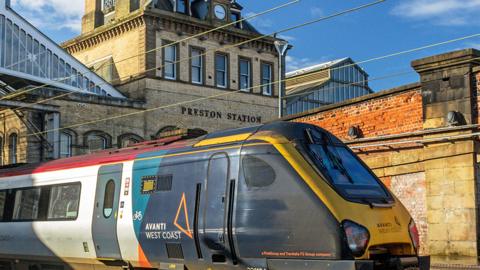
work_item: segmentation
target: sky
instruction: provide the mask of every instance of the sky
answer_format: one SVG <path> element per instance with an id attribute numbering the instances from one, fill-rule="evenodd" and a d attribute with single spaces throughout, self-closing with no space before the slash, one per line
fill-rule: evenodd
<path id="1" fill-rule="evenodd" d="M 480 0 L 387 0 L 382 3 L 356 12 L 347 14 L 305 27 L 282 33 L 281 37 L 287 39 L 293 46 L 287 57 L 288 71 L 340 58 L 349 57 L 358 62 L 449 40 L 480 33 Z M 12 5 L 15 10 L 54 40 L 59 43 L 79 35 L 84 7 L 84 0 L 12 0 Z M 418 76 L 411 67 L 411 61 L 417 59 L 441 53 L 467 48 L 480 48 L 480 37 L 468 39 L 407 54 L 366 63 L 360 65 L 370 76 L 370 86 L 375 92 L 418 81 Z M 254 19 L 252 23 L 264 34 L 270 34 L 308 21 L 372 2 L 373 0 L 300 0 L 299 2 L 277 11 Z M 291 0 L 237 0 L 244 8 L 244 15 L 250 16 Z"/>

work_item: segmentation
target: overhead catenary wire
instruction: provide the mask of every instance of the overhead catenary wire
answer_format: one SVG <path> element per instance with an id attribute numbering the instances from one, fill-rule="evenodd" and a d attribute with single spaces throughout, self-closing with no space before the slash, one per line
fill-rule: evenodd
<path id="1" fill-rule="evenodd" d="M 412 73 L 412 71 L 407 71 L 409 72 L 401 72 L 389 74 L 386 75 L 365 80 L 365 82 L 376 81 L 391 78 L 400 76 Z M 190 103 L 191 102 L 195 102 L 202 99 L 209 99 L 218 98 L 222 96 L 223 95 L 219 95 L 214 97 L 211 96 L 197 99 L 194 101 L 187 101 L 182 104 L 171 104 L 172 107 L 173 106 L 178 106 Z M 241 90 L 237 90 L 232 92 L 222 93 L 225 97 L 227 95 L 241 92 Z M 278 83 L 278 80 L 277 82 L 273 82 L 266 84 L 256 86 L 256 88 L 259 88 L 273 84 Z M 165 107 L 150 108 L 152 109 L 151 111 L 163 109 L 168 108 L 170 105 L 165 105 Z M 78 127 L 72 125 L 67 127 L 61 128 L 58 130 L 72 129 L 70 128 Z M 133 115 L 136 113 L 138 114 L 145 113 L 145 111 L 139 111 L 131 114 Z M 334 90 L 338 87 L 331 87 L 329 88 L 324 89 L 326 90 L 330 90 L 330 89 Z M 57 129 L 45 131 L 47 134 L 48 132 L 57 131 Z M 346 85 L 353 85 L 357 84 L 353 82 L 349 84 Z M 127 117 L 132 115 L 127 115 L 129 116 L 121 116 L 117 118 Z M 113 120 L 115 119 L 113 119 L 108 119 L 104 121 Z M 77 126 L 85 125 L 84 124 L 84 123 L 81 124 Z M 27 136 L 31 136 L 35 134 L 30 134 Z M 40 133 L 39 133 L 35 135 L 40 135 Z M 59 141 L 53 141 L 56 142 L 61 142 Z M 282 80 L 285 81 L 287 80 Z"/>
<path id="2" fill-rule="evenodd" d="M 274 7 L 269 9 L 241 19 L 237 21 L 233 21 L 203 32 L 195 34 L 171 43 L 162 45 L 148 51 L 124 58 L 108 64 L 109 66 L 113 65 L 141 56 L 151 53 L 176 44 L 180 44 L 189 40 L 229 27 L 238 23 L 250 20 L 273 12 L 297 3 L 298 3 L 302 0 L 293 0 L 288 2 Z M 13 93 L 0 98 L 2 100 L 12 98 L 50 85 L 51 84 L 44 84 L 22 91 Z M 71 79 L 80 75 L 84 76 L 91 73 L 96 75 L 95 71 L 89 70 L 88 72 L 75 74 L 71 76 L 61 78 L 53 81 L 56 82 L 62 82 Z M 28 57 L 19 62 L 14 63 L 7 67 L 7 68 L 15 66 L 27 61 L 29 61 Z M 83 92 L 82 90 L 77 92 Z"/>
<path id="3" fill-rule="evenodd" d="M 85 122 L 54 129 L 38 132 L 28 134 L 25 136 L 36 136 L 50 132 L 63 130 L 73 128 L 80 126 L 122 118 L 145 113 L 157 110 L 162 109 L 173 107 L 200 101 L 228 95 L 239 92 L 247 90 L 251 91 L 256 88 L 272 85 L 285 80 L 279 80 L 276 82 L 272 82 L 264 84 L 257 86 L 253 86 L 246 89 L 242 89 L 218 94 L 187 101 L 166 105 L 156 107 L 147 109 L 141 111 L 118 115 L 90 121 Z M 310 25 L 332 18 L 356 11 L 379 4 L 387 0 L 379 0 L 353 8 L 349 9 L 330 15 L 316 19 L 308 21 L 304 23 L 284 29 L 285 30 L 276 31 L 274 34 L 282 33 Z"/>
<path id="4" fill-rule="evenodd" d="M 300 78 L 308 76 L 310 74 L 306 74 L 292 78 L 289 78 L 255 86 L 250 87 L 246 89 L 236 90 L 200 98 L 176 103 L 172 104 L 159 106 L 141 111 L 124 114 L 100 119 L 96 120 L 89 121 L 82 123 L 75 124 L 64 127 L 44 131 L 35 133 L 28 134 L 25 136 L 34 136 L 51 132 L 74 128 L 80 126 L 113 120 L 121 118 L 145 113 L 157 110 L 169 108 L 205 100 L 212 99 L 241 92 L 247 90 L 251 90 L 257 88 L 261 88 L 265 86 L 273 85 L 279 82 L 287 82 L 291 80 Z M 403 72 L 382 76 L 382 78 L 386 78 L 390 77 L 403 75 L 408 73 L 412 73 L 413 71 Z M 415 48 L 410 50 L 406 50 L 401 52 L 403 54 L 409 53 L 415 51 Z M 401 55 L 400 52 L 396 53 L 388 54 L 389 58 L 390 57 Z M 370 58 L 379 60 L 388 58 L 385 56 L 379 56 L 381 57 Z M 431 45 L 423 46 L 418 48 L 430 48 L 433 44 Z M 447 44 L 444 42 L 435 43 L 438 47 L 442 44 Z M 369 59 L 361 62 L 371 62 L 371 60 Z M 460 38 L 454 40 L 464 40 Z M 375 79 L 371 79 L 367 81 L 371 81 Z M 476 58 L 480 60 L 480 57 Z M 351 83 L 356 84 L 357 82 Z"/>
<path id="5" fill-rule="evenodd" d="M 410 71 L 405 71 L 384 75 L 385 76 L 376 77 L 360 81 L 345 83 L 344 82 L 343 86 L 355 86 L 362 83 L 366 83 L 369 82 L 382 80 L 390 78 L 397 77 L 409 74 L 415 73 L 415 71 L 414 71 L 408 70 Z M 56 96 L 42 100 L 32 104 L 38 104 L 50 101 L 59 98 L 59 96 L 65 96 L 70 94 L 72 93 L 65 93 L 58 96 Z M 293 94 L 288 96 L 288 98 L 296 96 L 302 96 L 312 92 L 315 92 L 317 90 L 311 90 L 313 91 L 304 92 L 300 94 Z M 275 81 L 277 82 L 273 82 L 258 86 L 259 88 L 271 85 L 275 83 L 279 83 L 281 81 Z M 33 105 L 31 104 L 27 104 L 29 105 L 15 108 L 17 110 L 19 110 L 28 108 Z M 341 87 L 336 86 L 338 87 L 330 87 L 322 89 L 323 90 L 335 90 Z M 287 81 L 289 80 L 284 80 L 281 82 Z M 298 77 L 294 78 L 297 79 Z M 15 116 L 10 116 L 13 117 Z"/>
<path id="6" fill-rule="evenodd" d="M 444 41 L 426 45 L 414 48 L 393 53 L 360 61 L 356 62 L 350 64 L 332 68 L 328 69 L 331 71 L 339 70 L 350 67 L 362 64 L 385 59 L 406 54 L 423 50 L 464 40 L 480 36 L 480 33 L 478 33 Z M 21 109 L 28 108 L 31 106 L 64 97 L 77 92 L 74 91 L 61 94 L 50 98 L 44 99 L 34 103 L 30 103 L 29 105 L 15 108 L 16 109 Z M 312 89 L 312 91 L 304 92 L 296 94 L 292 94 L 282 98 L 285 99 L 297 96 L 301 96 L 317 91 Z M 308 73 L 303 75 L 294 77 L 296 79 L 302 78 L 308 76 Z M 191 56 L 189 58 L 175 62 L 176 63 L 187 60 L 191 60 Z M 468 60 L 468 61 L 475 60 L 475 59 L 480 60 L 480 57 Z M 272 84 L 280 82 L 278 81 L 270 83 Z M 413 73 L 416 71 L 411 71 L 407 73 Z M 288 78 L 284 81 L 289 81 Z M 373 80 L 366 80 L 367 82 Z M 157 68 L 163 67 L 163 65 Z"/>
<path id="7" fill-rule="evenodd" d="M 248 43 L 268 37 L 273 37 L 278 34 L 290 31 L 310 25 L 326 20 L 340 16 L 373 6 L 381 3 L 387 0 L 378 0 L 373 2 L 346 10 L 326 16 L 311 20 L 301 24 L 281 30 L 273 32 L 269 34 L 262 35 L 237 43 L 225 46 L 218 49 L 217 48 L 204 51 L 203 53 L 196 56 L 189 57 L 180 59 L 175 61 L 169 64 L 177 64 L 183 62 L 188 61 L 197 57 L 201 57 L 205 56 L 209 53 L 241 46 Z M 161 65 L 140 72 L 136 74 L 132 74 L 122 77 L 116 80 L 122 81 L 124 79 L 129 79 L 129 78 L 142 75 L 148 72 L 160 69 L 167 65 Z M 38 86 L 16 94 L 16 96 L 36 90 L 51 85 L 49 84 L 43 84 L 45 85 Z M 174 45 L 174 43 L 170 43 L 168 44 L 162 46 L 166 47 Z M 70 93 L 80 92 L 84 92 L 82 91 L 74 91 Z M 99 84 L 96 86 L 100 86 L 104 84 Z M 2 99 L 0 97 L 0 102 Z M 67 78 L 62 80 L 69 79 Z"/>
<path id="8" fill-rule="evenodd" d="M 341 83 L 342 85 L 340 86 L 324 88 L 320 90 L 326 91 L 327 90 L 338 89 L 347 86 L 359 86 L 364 83 L 381 80 L 396 77 L 414 73 L 416 72 L 412 70 L 406 70 L 400 72 L 389 74 L 383 76 L 377 77 L 370 79 L 360 80 L 362 81 L 349 82 Z M 319 90 L 319 89 L 314 89 L 316 90 L 311 90 L 295 94 L 290 94 L 287 96 L 283 98 L 285 99 L 290 98 L 298 96 L 305 96 L 315 92 Z M 296 78 L 288 78 L 291 80 L 296 79 L 299 77 L 294 77 Z"/>
<path id="9" fill-rule="evenodd" d="M 278 34 L 290 31 L 304 27 L 323 21 L 367 8 L 381 3 L 387 0 L 378 0 L 373 2 L 345 10 L 305 22 L 297 25 L 273 32 L 269 34 L 262 35 L 237 43 L 218 48 L 207 50 L 197 56 L 193 56 L 180 59 L 169 64 L 177 64 L 188 61 L 197 57 L 201 57 L 205 56 L 209 53 L 228 50 L 228 49 L 238 47 L 251 42 L 268 37 L 272 37 Z M 151 68 L 140 72 L 136 74 L 125 76 L 118 80 L 126 79 L 144 74 L 151 71 L 164 68 L 167 65 L 162 65 Z M 35 103 L 32 103 L 29 105 L 33 105 L 56 99 L 67 96 L 71 94 L 79 92 L 81 93 L 84 91 L 71 91 L 73 92 L 64 93 L 57 96 L 46 99 Z M 49 85 L 45 83 L 45 85 L 33 88 L 27 91 L 32 91 Z M 15 109 L 28 108 L 28 106 L 24 106 Z M 173 42 L 167 45 L 172 46 Z M 0 101 L 2 100 L 0 97 Z M 25 93 L 26 91 L 22 92 Z"/>

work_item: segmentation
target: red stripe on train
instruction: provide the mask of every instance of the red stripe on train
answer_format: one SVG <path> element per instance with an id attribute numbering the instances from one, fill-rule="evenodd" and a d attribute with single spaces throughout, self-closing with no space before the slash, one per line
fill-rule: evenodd
<path id="1" fill-rule="evenodd" d="M 179 136 L 135 145 L 129 148 L 103 151 L 88 155 L 79 156 L 51 161 L 43 163 L 33 164 L 22 166 L 17 168 L 13 168 L 0 170 L 0 178 L 32 174 L 47 172 L 70 169 L 106 164 L 124 162 L 134 160 L 139 154 L 155 151 L 176 149 L 184 147 L 190 144 L 191 141 L 177 141 L 182 138 Z M 174 141 L 175 143 L 167 144 Z"/>

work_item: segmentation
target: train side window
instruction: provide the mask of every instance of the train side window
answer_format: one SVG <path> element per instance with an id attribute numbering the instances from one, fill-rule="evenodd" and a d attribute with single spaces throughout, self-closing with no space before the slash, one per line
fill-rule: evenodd
<path id="1" fill-rule="evenodd" d="M 51 187 L 49 204 L 48 209 L 48 220 L 68 219 L 66 220 L 76 219 L 78 215 L 79 202 L 80 198 L 80 192 L 81 188 L 80 183 L 76 183 L 64 185 Z"/>
<path id="2" fill-rule="evenodd" d="M 103 213 L 105 218 L 110 218 L 111 214 L 112 215 L 114 203 L 115 189 L 115 185 L 114 180 L 109 180 L 106 185 L 105 189 L 104 200 L 103 209 Z"/>
<path id="3" fill-rule="evenodd" d="M 23 221 L 34 220 L 38 219 L 41 190 L 40 188 L 32 188 L 28 189 L 24 189 L 16 190 L 15 198 L 13 215 L 12 220 L 17 221 Z"/>
<path id="4" fill-rule="evenodd" d="M 247 186 L 251 188 L 257 188 L 270 186 L 274 183 L 276 176 L 275 170 L 269 165 L 266 161 L 262 160 L 260 156 L 249 155 L 245 155 L 242 159 L 242 161 L 244 176 Z"/>
<path id="5" fill-rule="evenodd" d="M 4 213 L 6 201 L 7 192 L 5 191 L 0 191 L 0 220 L 1 222 L 4 218 Z"/>

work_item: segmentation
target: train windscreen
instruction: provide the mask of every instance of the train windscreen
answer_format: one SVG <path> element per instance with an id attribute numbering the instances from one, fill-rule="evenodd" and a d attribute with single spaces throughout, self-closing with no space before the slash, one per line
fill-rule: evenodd
<path id="1" fill-rule="evenodd" d="M 343 144 L 328 134 L 313 129 L 306 132 L 309 138 L 307 146 L 307 151 L 314 164 L 327 179 L 342 195 L 348 199 L 361 200 L 368 202 L 372 200 L 386 203 L 392 200 L 388 192 L 373 173 L 362 163 L 356 155 Z"/>

